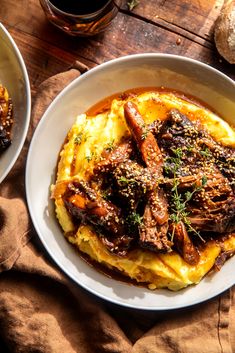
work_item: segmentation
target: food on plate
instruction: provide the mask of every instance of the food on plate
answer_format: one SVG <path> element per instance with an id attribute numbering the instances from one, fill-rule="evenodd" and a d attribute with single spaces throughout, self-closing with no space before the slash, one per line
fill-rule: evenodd
<path id="1" fill-rule="evenodd" d="M 57 217 L 67 239 L 79 250 L 79 254 L 94 267 L 115 278 L 119 275 L 132 283 L 144 285 L 150 289 L 167 288 L 175 291 L 198 282 L 212 269 L 220 269 L 223 263 L 235 253 L 235 131 L 230 125 L 200 102 L 179 92 L 162 88 L 136 89 L 108 98 L 77 117 L 76 121 L 69 132 L 60 154 L 55 184 L 51 188 Z"/>
<path id="2" fill-rule="evenodd" d="M 0 84 L 0 153 L 7 149 L 10 146 L 11 142 L 11 131 L 13 122 L 12 111 L 12 103 L 8 93 L 7 89 Z"/>

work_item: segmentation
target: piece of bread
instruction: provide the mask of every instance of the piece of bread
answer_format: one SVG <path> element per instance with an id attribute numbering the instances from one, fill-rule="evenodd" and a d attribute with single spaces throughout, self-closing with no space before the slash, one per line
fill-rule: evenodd
<path id="1" fill-rule="evenodd" d="M 216 22 L 214 36 L 217 49 L 221 56 L 225 59 L 231 64 L 235 64 L 235 0 L 225 0 L 220 14 Z"/>

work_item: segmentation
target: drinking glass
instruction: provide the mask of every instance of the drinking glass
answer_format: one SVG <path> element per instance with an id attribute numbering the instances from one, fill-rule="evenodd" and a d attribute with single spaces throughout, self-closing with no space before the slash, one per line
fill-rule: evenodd
<path id="1" fill-rule="evenodd" d="M 123 0 L 76 0 L 78 1 L 70 0 L 40 0 L 40 3 L 49 21 L 54 25 L 70 35 L 77 36 L 90 36 L 95 35 L 105 30 L 112 20 L 117 14 L 122 1 Z"/>

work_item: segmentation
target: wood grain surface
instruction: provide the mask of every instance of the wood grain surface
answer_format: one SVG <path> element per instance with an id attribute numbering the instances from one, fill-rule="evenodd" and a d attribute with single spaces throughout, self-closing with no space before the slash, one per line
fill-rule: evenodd
<path id="1" fill-rule="evenodd" d="M 57 73 L 67 70 L 75 61 L 79 60 L 90 67 L 120 56 L 129 54 L 149 52 L 177 54 L 193 58 L 217 68 L 235 80 L 235 65 L 228 64 L 219 55 L 215 47 L 213 35 L 215 23 L 223 4 L 223 0 L 139 0 L 139 4 L 132 11 L 128 11 L 127 0 L 124 1 L 116 17 L 105 32 L 92 38 L 78 38 L 70 37 L 51 25 L 46 18 L 38 0 L 0 0 L 0 21 L 9 31 L 18 45 L 26 64 L 30 79 L 33 97 L 38 86 L 45 79 Z M 0 352 L 6 353 L 7 351 L 2 342 L 0 342 Z"/>
<path id="2" fill-rule="evenodd" d="M 224 0 L 140 0 L 139 5 L 135 7 L 133 11 L 129 11 L 124 0 L 118 14 L 109 27 L 105 32 L 89 39 L 71 37 L 57 29 L 48 22 L 42 10 L 38 0 L 1 0 L 0 13 L 0 20 L 10 32 L 19 47 L 27 66 L 31 82 L 32 94 L 36 91 L 38 85 L 49 76 L 65 70 L 72 65 L 75 60 L 79 60 L 91 67 L 114 58 L 128 54 L 148 52 L 156 52 L 176 54 L 193 58 L 209 64 L 235 79 L 235 73 L 234 66 L 228 64 L 220 57 L 215 48 L 213 36 L 214 26 Z"/>

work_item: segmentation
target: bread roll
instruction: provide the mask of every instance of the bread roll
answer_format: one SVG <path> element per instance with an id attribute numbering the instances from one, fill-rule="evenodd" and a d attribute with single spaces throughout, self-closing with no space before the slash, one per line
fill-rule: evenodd
<path id="1" fill-rule="evenodd" d="M 225 59 L 231 64 L 235 64 L 235 0 L 225 0 L 220 14 L 216 22 L 215 29 L 215 42 L 217 49 L 221 56 Z"/>

